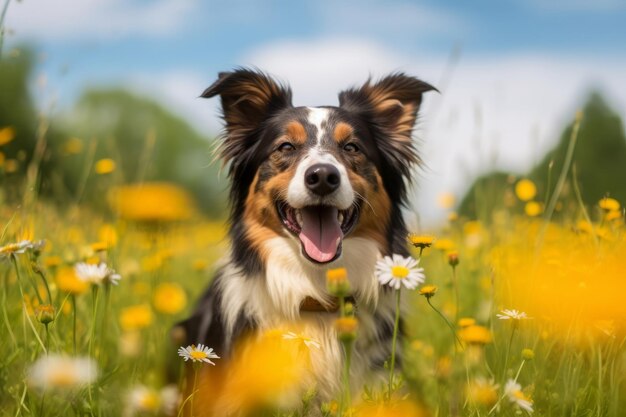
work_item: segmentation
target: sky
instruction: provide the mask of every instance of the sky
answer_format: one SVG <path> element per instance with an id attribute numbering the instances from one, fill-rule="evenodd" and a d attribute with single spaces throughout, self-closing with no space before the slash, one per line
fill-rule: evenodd
<path id="1" fill-rule="evenodd" d="M 337 105 L 337 92 L 393 71 L 403 71 L 435 85 L 442 93 L 428 93 L 415 132 L 425 164 L 418 172 L 416 188 L 411 199 L 411 209 L 419 215 L 420 227 L 427 228 L 447 215 L 436 203 L 440 194 L 448 191 L 461 198 L 472 179 L 495 168 L 524 173 L 555 144 L 564 125 L 570 121 L 591 90 L 599 89 L 623 118 L 626 114 L 626 0 L 562 0 L 386 1 L 116 0 L 9 0 L 5 23 L 8 30 L 6 50 L 28 43 L 39 51 L 37 75 L 33 81 L 41 105 L 59 112 L 68 109 L 85 88 L 122 86 L 155 99 L 188 121 L 200 132 L 210 136 L 219 132 L 218 101 L 197 98 L 220 72 L 239 66 L 255 66 L 292 85 L 295 105 Z"/>

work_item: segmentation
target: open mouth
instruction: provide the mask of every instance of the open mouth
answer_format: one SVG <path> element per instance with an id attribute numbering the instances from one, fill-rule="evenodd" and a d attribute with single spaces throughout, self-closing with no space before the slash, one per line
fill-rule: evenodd
<path id="1" fill-rule="evenodd" d="M 326 263 L 331 262 L 338 258 L 341 254 L 343 238 L 351 232 L 357 222 L 359 213 L 357 204 L 346 210 L 340 210 L 336 207 L 320 205 L 314 206 L 308 206 L 300 209 L 296 209 L 290 206 L 285 202 L 279 202 L 276 208 L 285 228 L 301 240 L 303 254 L 311 261 L 317 263 Z"/>

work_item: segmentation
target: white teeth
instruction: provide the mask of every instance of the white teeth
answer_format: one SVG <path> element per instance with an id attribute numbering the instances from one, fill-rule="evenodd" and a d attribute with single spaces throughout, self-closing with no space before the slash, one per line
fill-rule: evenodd
<path id="1" fill-rule="evenodd" d="M 338 221 L 341 225 L 342 222 L 343 224 L 344 216 L 342 212 L 339 212 L 338 215 Z"/>
<path id="2" fill-rule="evenodd" d="M 300 211 L 301 210 L 296 210 L 296 220 L 299 226 L 302 226 L 303 222 L 302 215 Z"/>

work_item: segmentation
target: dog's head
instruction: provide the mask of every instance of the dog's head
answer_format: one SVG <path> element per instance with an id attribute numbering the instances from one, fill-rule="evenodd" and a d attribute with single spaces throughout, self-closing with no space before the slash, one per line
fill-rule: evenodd
<path id="1" fill-rule="evenodd" d="M 341 257 L 343 240 L 353 237 L 361 237 L 374 240 L 383 253 L 404 253 L 405 226 L 400 212 L 412 166 L 420 161 L 411 136 L 424 93 L 435 89 L 431 85 L 401 73 L 391 74 L 375 83 L 368 81 L 361 87 L 339 93 L 339 107 L 292 107 L 291 90 L 263 73 L 247 69 L 239 69 L 233 72 L 221 73 L 218 80 L 202 93 L 202 97 L 220 96 L 225 126 L 221 155 L 225 162 L 230 164 L 232 238 L 234 242 L 234 260 L 246 269 L 262 269 L 266 256 L 263 242 L 274 237 L 289 237 L 300 244 L 302 257 L 315 264 L 326 264 Z"/>

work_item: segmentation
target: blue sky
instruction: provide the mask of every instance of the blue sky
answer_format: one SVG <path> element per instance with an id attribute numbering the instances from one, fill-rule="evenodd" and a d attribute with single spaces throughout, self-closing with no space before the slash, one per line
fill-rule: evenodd
<path id="1" fill-rule="evenodd" d="M 238 65 L 257 65 L 293 85 L 297 105 L 335 104 L 337 91 L 392 70 L 404 70 L 437 85 L 443 94 L 428 97 L 417 134 L 428 166 L 421 173 L 414 204 L 427 219 L 441 217 L 434 204 L 438 192 L 451 191 L 461 196 L 468 179 L 496 166 L 523 172 L 553 144 L 563 124 L 568 121 L 591 88 L 601 88 L 619 113 L 626 116 L 626 2 L 621 0 L 569 1 L 528 0 L 490 1 L 311 1 L 89 0 L 24 0 L 18 3 L 11 0 L 6 18 L 8 50 L 25 42 L 35 45 L 41 56 L 38 73 L 46 78 L 45 87 L 36 87 L 40 103 L 56 102 L 55 112 L 68 107 L 85 87 L 121 85 L 156 99 L 190 121 L 199 130 L 209 135 L 218 131 L 217 102 L 196 99 L 199 93 L 222 71 Z"/>

